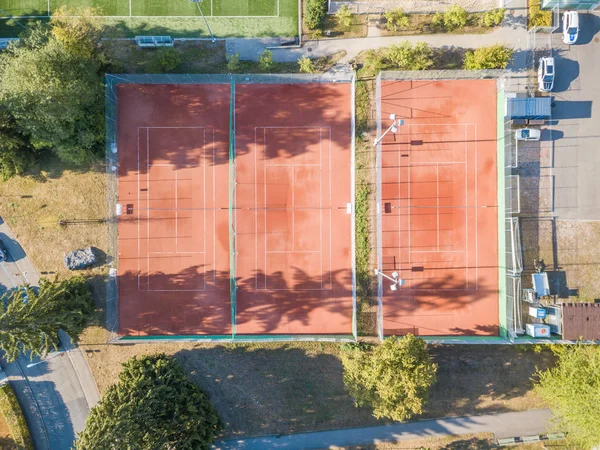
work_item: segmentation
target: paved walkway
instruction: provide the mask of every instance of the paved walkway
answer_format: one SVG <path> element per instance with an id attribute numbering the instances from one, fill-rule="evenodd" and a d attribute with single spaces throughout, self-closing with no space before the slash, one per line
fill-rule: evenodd
<path id="1" fill-rule="evenodd" d="M 385 47 L 405 41 L 414 42 L 424 42 L 436 48 L 472 48 L 497 44 L 505 44 L 515 49 L 515 62 L 512 69 L 522 69 L 525 65 L 525 52 L 527 45 L 527 0 L 511 0 L 507 6 L 507 11 L 502 26 L 487 34 L 428 34 L 409 36 L 366 37 L 362 38 L 306 40 L 301 47 L 281 48 L 272 49 L 274 62 L 294 62 L 304 56 L 315 58 L 331 55 L 344 50 L 347 55 L 338 63 L 343 64 L 351 61 L 362 51 Z M 273 39 L 227 39 L 227 53 L 239 53 L 242 60 L 253 60 L 257 61 L 262 50 L 268 46 L 277 45 Z"/>
<path id="2" fill-rule="evenodd" d="M 83 430 L 89 411 L 99 400 L 99 394 L 90 369 L 80 348 L 75 346 L 66 333 L 60 332 L 59 337 L 63 353 L 50 355 L 44 362 L 35 357 L 32 364 L 27 356 L 21 356 L 16 362 L 10 363 L 0 361 L 23 409 L 36 449 L 71 450 L 76 433 Z M 9 260 L 0 264 L 3 270 L 0 274 L 0 283 L 4 288 L 11 289 L 26 282 L 35 287 L 39 285 L 39 274 L 10 229 L 0 218 L 0 231 L 3 240 L 9 251 Z"/>
<path id="3" fill-rule="evenodd" d="M 216 443 L 213 448 L 217 450 L 259 450 L 270 449 L 303 450 L 328 448 L 334 446 L 366 445 L 375 443 L 403 441 L 424 438 L 475 433 L 492 432 L 498 438 L 538 435 L 547 432 L 547 424 L 550 418 L 550 411 L 546 409 L 540 409 L 521 412 L 517 412 L 421 421 L 380 426 L 288 435 L 278 437 L 274 436 L 226 441 Z"/>

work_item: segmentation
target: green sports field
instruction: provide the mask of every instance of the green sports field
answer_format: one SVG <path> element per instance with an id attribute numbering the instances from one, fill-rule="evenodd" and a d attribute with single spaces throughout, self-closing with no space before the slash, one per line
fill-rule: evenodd
<path id="1" fill-rule="evenodd" d="M 7 14 L 26 24 L 35 17 L 42 20 L 63 5 L 73 8 L 97 7 L 108 28 L 117 30 L 124 37 L 155 34 L 170 35 L 174 37 L 207 37 L 208 32 L 196 5 L 188 0 L 0 0 L 0 37 L 13 37 L 22 31 Z M 214 35 L 221 37 L 298 36 L 298 0 L 203 0 L 200 5 Z"/>
<path id="2" fill-rule="evenodd" d="M 188 0 L 54 0 L 0 0 L 0 8 L 11 16 L 20 17 L 32 17 L 47 16 L 63 5 L 74 8 L 82 8 L 91 7 L 98 8 L 103 16 L 122 17 L 151 17 L 164 16 L 175 17 L 180 16 L 191 17 L 200 15 L 196 5 Z M 276 17 L 280 15 L 280 6 L 286 9 L 286 5 L 279 4 L 295 4 L 298 0 L 203 0 L 200 4 L 205 16 L 226 17 L 250 17 L 265 16 Z"/>

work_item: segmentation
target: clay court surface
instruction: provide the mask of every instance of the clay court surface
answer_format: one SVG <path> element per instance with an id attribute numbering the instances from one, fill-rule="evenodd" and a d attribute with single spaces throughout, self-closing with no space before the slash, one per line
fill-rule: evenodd
<path id="1" fill-rule="evenodd" d="M 497 158 L 496 123 L 496 80 L 410 81 L 387 81 L 381 83 L 381 113 L 383 131 L 390 125 L 389 114 L 394 113 L 405 121 L 396 135 L 390 133 L 383 139 L 381 156 L 382 260 L 384 273 L 397 271 L 406 283 L 396 291 L 390 291 L 388 281 L 383 281 L 384 334 L 389 335 L 499 335 L 498 289 Z"/>
<path id="2" fill-rule="evenodd" d="M 231 85 L 158 85 L 126 84 L 118 85 L 119 202 L 124 208 L 119 220 L 119 335 L 189 335 L 268 334 L 350 334 L 352 330 L 352 286 L 351 217 L 345 206 L 351 201 L 351 115 L 350 84 L 265 85 L 253 84 L 236 85 L 234 102 L 236 187 L 232 222 L 230 218 L 230 178 L 229 141 Z M 230 228 L 235 229 L 235 269 L 237 289 L 234 306 L 230 290 Z"/>

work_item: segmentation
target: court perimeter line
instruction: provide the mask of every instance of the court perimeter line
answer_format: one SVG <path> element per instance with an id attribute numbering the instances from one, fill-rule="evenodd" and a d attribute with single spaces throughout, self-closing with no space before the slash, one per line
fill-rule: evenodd
<path id="1" fill-rule="evenodd" d="M 323 260 L 322 256 L 323 248 L 323 203 L 322 176 L 319 177 L 320 189 L 319 199 L 320 235 L 320 251 L 295 251 L 295 170 L 296 164 L 268 164 L 265 162 L 263 167 L 264 199 L 263 197 L 265 215 L 264 216 L 264 266 L 265 274 L 267 271 L 267 254 L 274 253 L 282 254 L 295 253 L 321 253 L 320 261 L 321 283 L 320 289 L 308 289 L 311 290 L 331 290 L 323 288 Z M 267 207 L 267 171 L 268 167 L 291 167 L 292 201 L 292 251 L 271 251 L 267 249 L 267 211 L 277 209 Z M 323 147 L 322 130 L 327 128 L 329 136 L 329 196 L 331 196 L 331 127 L 327 126 L 291 126 L 287 127 L 279 126 L 255 126 L 255 187 L 256 185 L 256 171 L 257 145 L 258 129 L 263 128 L 263 147 L 262 151 L 266 156 L 267 144 L 267 140 L 266 135 L 267 129 L 314 129 L 319 130 L 319 164 L 298 164 L 298 166 L 315 166 L 321 169 L 319 172 L 322 175 L 322 160 Z M 331 268 L 331 241 L 332 229 L 331 207 L 329 208 L 330 222 L 329 238 L 330 242 L 329 264 Z M 289 289 L 278 289 L 268 288 L 267 283 L 267 276 L 265 276 L 264 290 L 291 290 Z M 256 261 L 258 261 L 258 246 L 256 243 L 255 248 L 255 253 Z M 255 283 L 258 290 L 258 275 L 257 273 Z M 297 208 L 304 210 L 314 210 L 314 208 Z M 255 205 L 257 205 L 257 199 L 255 195 Z M 257 218 L 255 213 L 255 222 L 257 225 Z M 332 284 L 330 272 L 330 277 L 329 284 Z M 288 208 L 279 208 L 282 210 L 288 210 Z M 258 239 L 254 240 L 257 244 Z"/>

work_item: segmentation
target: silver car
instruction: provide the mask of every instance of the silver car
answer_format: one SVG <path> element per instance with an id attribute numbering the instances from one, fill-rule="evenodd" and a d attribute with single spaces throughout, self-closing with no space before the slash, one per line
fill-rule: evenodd
<path id="1" fill-rule="evenodd" d="M 539 91 L 544 92 L 548 92 L 552 91 L 554 83 L 555 73 L 555 65 L 553 57 L 543 57 L 539 59 L 538 76 L 538 87 Z"/>

